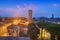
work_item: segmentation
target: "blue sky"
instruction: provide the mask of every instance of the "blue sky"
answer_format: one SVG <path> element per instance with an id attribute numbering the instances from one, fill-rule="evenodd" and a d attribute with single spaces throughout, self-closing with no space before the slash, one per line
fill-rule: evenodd
<path id="1" fill-rule="evenodd" d="M 58 0 L 0 0 L 0 16 L 10 17 L 11 16 L 20 16 L 27 17 L 28 10 L 31 9 L 33 12 L 33 17 L 39 17 L 43 16 L 47 17 L 51 17 L 52 12 L 55 16 L 56 17 L 60 17 L 60 1 Z"/>

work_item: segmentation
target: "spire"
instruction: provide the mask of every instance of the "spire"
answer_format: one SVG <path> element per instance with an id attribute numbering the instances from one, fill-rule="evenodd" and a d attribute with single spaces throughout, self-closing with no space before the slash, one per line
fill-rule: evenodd
<path id="1" fill-rule="evenodd" d="M 52 12 L 52 18 L 51 16 L 52 20 L 54 18 L 54 14 Z"/>

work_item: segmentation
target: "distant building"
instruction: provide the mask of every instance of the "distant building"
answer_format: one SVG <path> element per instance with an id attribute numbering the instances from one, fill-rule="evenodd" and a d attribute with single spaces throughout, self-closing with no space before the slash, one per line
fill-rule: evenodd
<path id="1" fill-rule="evenodd" d="M 20 26 L 19 25 L 15 25 L 13 24 L 7 27 L 8 32 L 8 36 L 13 36 L 14 37 L 19 36 L 20 28 Z"/>
<path id="2" fill-rule="evenodd" d="M 32 23 L 32 10 L 29 10 L 28 13 L 28 19 L 29 23 Z"/>
<path id="3" fill-rule="evenodd" d="M 51 24 L 60 24 L 60 18 L 54 18 L 53 16 L 52 18 L 48 18 L 48 17 L 40 17 L 36 19 L 38 23 L 39 21 L 42 21 L 43 22 L 51 23 Z M 53 18 L 53 19 L 52 19 Z"/>
<path id="4" fill-rule="evenodd" d="M 54 19 L 54 14 L 52 12 L 52 16 L 51 19 Z"/>
<path id="5" fill-rule="evenodd" d="M 60 22 L 57 23 L 60 24 Z"/>

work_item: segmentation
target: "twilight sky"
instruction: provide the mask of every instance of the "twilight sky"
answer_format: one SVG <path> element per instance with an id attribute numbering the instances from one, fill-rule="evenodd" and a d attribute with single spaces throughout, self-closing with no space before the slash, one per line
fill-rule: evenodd
<path id="1" fill-rule="evenodd" d="M 0 16 L 8 17 L 13 16 L 18 16 L 27 17 L 28 10 L 31 9 L 33 12 L 33 17 L 41 17 L 42 16 L 47 17 L 51 17 L 52 12 L 55 16 L 56 17 L 60 17 L 60 1 L 58 0 L 0 0 Z"/>

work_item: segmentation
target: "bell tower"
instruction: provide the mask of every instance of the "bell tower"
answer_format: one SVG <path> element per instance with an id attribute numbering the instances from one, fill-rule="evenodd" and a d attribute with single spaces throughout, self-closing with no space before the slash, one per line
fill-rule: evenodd
<path id="1" fill-rule="evenodd" d="M 28 19 L 29 23 L 32 23 L 32 10 L 28 10 Z"/>

